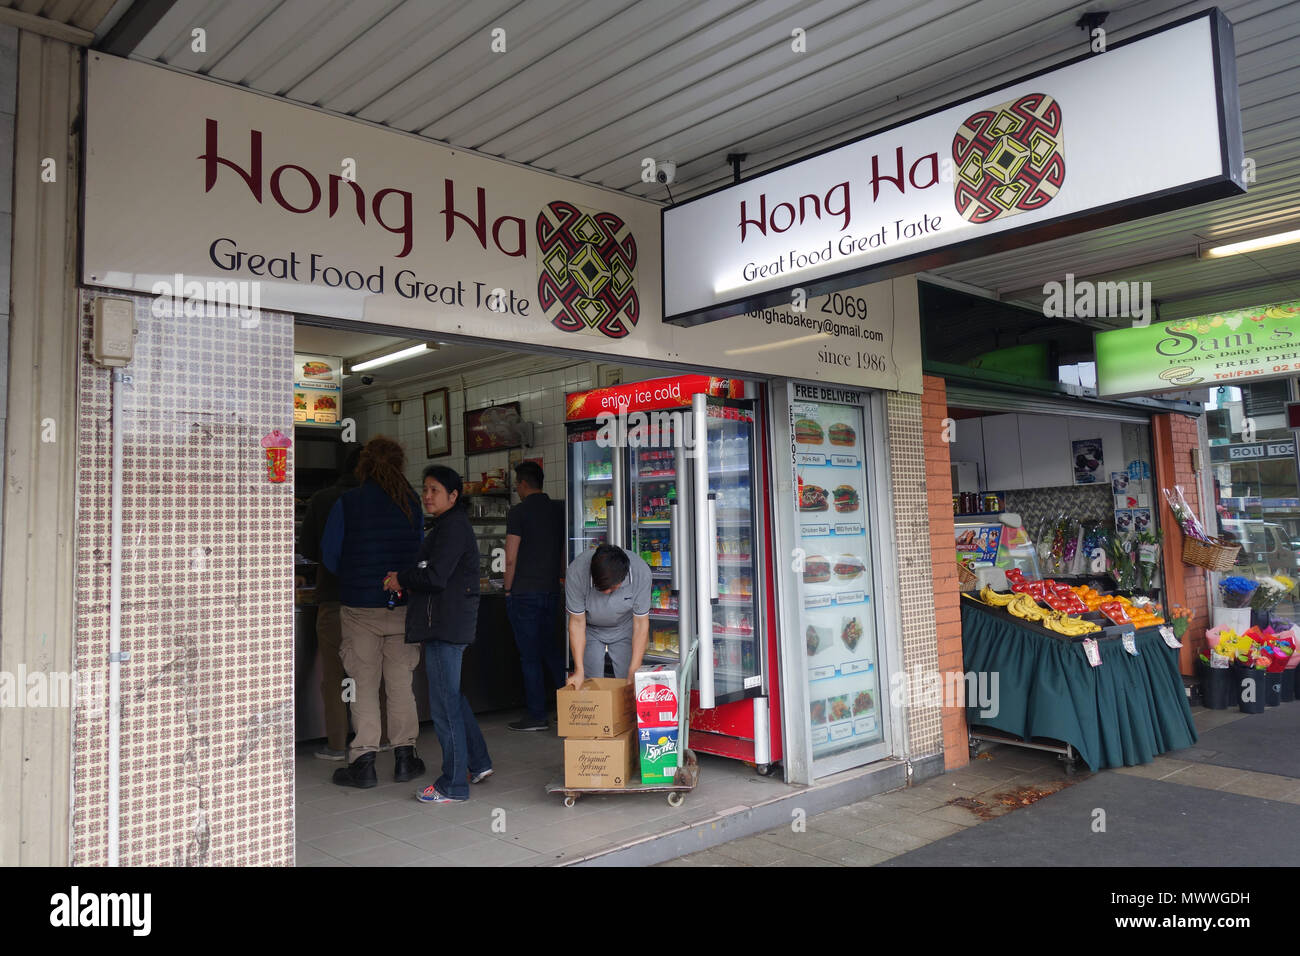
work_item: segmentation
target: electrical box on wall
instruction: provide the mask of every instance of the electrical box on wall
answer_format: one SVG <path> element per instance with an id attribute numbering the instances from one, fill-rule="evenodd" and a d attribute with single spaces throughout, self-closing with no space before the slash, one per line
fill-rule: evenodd
<path id="1" fill-rule="evenodd" d="M 135 334 L 134 303 L 132 299 L 118 296 L 97 296 L 95 301 L 92 343 L 92 357 L 97 364 L 112 367 L 127 366 L 133 360 Z"/>

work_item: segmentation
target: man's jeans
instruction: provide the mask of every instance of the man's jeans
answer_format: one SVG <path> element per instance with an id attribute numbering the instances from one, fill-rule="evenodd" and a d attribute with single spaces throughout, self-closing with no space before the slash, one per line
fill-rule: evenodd
<path id="1" fill-rule="evenodd" d="M 507 613 L 520 654 L 528 714 L 532 720 L 545 721 L 547 716 L 547 702 L 554 699 L 554 692 L 566 684 L 563 656 L 555 638 L 555 619 L 562 596 L 557 593 L 535 592 L 512 593 L 507 599 Z"/>
<path id="2" fill-rule="evenodd" d="M 468 776 L 491 768 L 491 761 L 483 736 L 467 700 L 460 691 L 462 658 L 467 645 L 435 641 L 424 643 L 424 651 L 429 690 L 430 712 L 443 754 L 442 771 L 434 785 L 441 794 L 454 799 L 467 799 L 469 795 Z"/>

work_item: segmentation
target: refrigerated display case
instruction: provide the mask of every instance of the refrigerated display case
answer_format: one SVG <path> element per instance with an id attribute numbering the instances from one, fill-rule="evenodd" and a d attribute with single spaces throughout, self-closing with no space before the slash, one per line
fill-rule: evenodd
<path id="1" fill-rule="evenodd" d="M 766 675 L 775 671 L 774 645 L 768 646 L 771 629 L 764 626 L 763 495 L 755 401 L 732 397 L 743 392 L 742 383 L 697 374 L 605 388 L 569 395 L 570 558 L 606 540 L 639 554 L 652 569 L 651 628 L 646 663 L 677 663 L 692 639 L 700 643 L 692 702 L 692 748 L 751 761 L 766 771 L 781 755 L 780 726 Z"/>

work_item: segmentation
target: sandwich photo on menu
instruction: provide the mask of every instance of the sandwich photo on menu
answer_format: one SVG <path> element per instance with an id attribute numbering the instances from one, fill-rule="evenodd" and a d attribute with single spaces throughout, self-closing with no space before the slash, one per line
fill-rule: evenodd
<path id="1" fill-rule="evenodd" d="M 849 554 L 841 554 L 837 560 L 833 568 L 835 576 L 838 581 L 851 581 L 863 575 L 864 571 L 864 565 L 861 559 Z"/>
<path id="2" fill-rule="evenodd" d="M 830 442 L 832 445 L 845 446 L 853 446 L 856 442 L 857 438 L 855 429 L 850 425 L 843 423 L 835 423 L 830 426 L 829 431 Z"/>
<path id="3" fill-rule="evenodd" d="M 829 507 L 827 491 L 819 486 L 811 484 L 806 484 L 801 489 L 799 499 L 799 510 L 803 512 L 814 512 L 827 511 Z"/>
<path id="4" fill-rule="evenodd" d="M 860 506 L 859 495 L 855 488 L 847 484 L 842 484 L 834 489 L 834 505 L 836 512 L 844 513 L 857 511 Z"/>
<path id="5" fill-rule="evenodd" d="M 806 557 L 804 562 L 803 579 L 804 583 L 813 584 L 829 581 L 831 573 L 831 566 L 829 560 L 821 555 L 813 555 Z"/>
<path id="6" fill-rule="evenodd" d="M 794 428 L 796 441 L 803 444 L 814 445 L 820 445 L 824 443 L 824 432 L 819 423 L 809 418 L 801 418 L 796 420 Z"/>
<path id="7" fill-rule="evenodd" d="M 327 378 L 332 376 L 332 367 L 327 363 L 319 361 L 307 361 L 303 367 L 303 373 L 304 377 L 317 378 Z"/>

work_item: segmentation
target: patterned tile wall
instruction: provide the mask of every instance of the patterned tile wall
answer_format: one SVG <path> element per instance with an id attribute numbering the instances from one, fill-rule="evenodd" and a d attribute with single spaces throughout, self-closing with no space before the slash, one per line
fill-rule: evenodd
<path id="1" fill-rule="evenodd" d="M 139 332 L 123 404 L 124 468 L 122 646 L 131 656 L 122 673 L 121 858 L 122 865 L 291 865 L 293 861 L 293 483 L 270 484 L 259 439 L 276 426 L 291 435 L 293 317 L 265 312 L 253 320 L 216 316 L 154 317 L 148 297 L 133 297 Z M 83 291 L 79 397 L 76 669 L 90 691 L 78 700 L 74 733 L 73 863 L 100 866 L 107 861 L 107 659 L 109 638 L 111 373 L 89 362 L 91 293 Z"/>
<path id="2" fill-rule="evenodd" d="M 902 628 L 904 666 L 915 686 L 924 686 L 922 674 L 937 671 L 938 662 L 925 464 L 922 425 L 921 397 L 915 394 L 889 393 L 887 397 L 887 413 Z M 913 703 L 909 709 L 907 720 L 909 742 L 907 752 L 913 758 L 942 752 L 942 710 L 937 706 Z"/>
<path id="3" fill-rule="evenodd" d="M 1005 491 L 1005 509 L 1020 515 L 1025 529 L 1035 541 L 1044 522 L 1054 519 L 1061 511 L 1078 520 L 1092 519 L 1109 523 L 1114 520 L 1114 500 L 1109 483 L 1013 490 Z"/>

